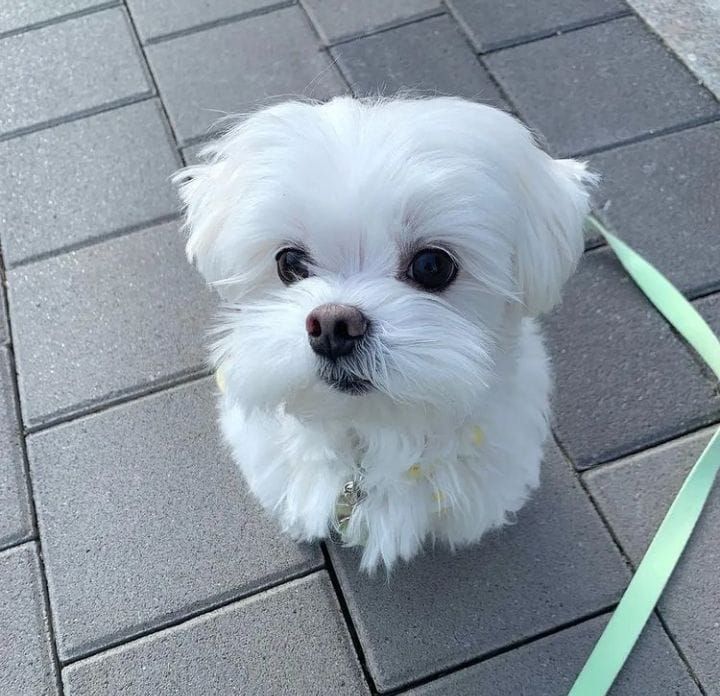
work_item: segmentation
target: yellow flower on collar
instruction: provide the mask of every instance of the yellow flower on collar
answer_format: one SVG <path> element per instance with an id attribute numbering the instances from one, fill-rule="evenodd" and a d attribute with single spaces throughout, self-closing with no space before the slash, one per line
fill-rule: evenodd
<path id="1" fill-rule="evenodd" d="M 422 467 L 417 463 L 409 467 L 405 474 L 411 479 L 414 480 L 418 480 L 423 477 L 424 473 Z"/>
<path id="2" fill-rule="evenodd" d="M 477 447 L 479 447 L 484 443 L 485 439 L 485 435 L 483 429 L 479 426 L 473 426 L 470 431 L 471 435 L 471 443 Z"/>

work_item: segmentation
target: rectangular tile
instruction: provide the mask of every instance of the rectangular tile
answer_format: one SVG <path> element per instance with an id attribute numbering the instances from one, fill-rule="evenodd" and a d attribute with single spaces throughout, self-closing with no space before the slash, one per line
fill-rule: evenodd
<path id="1" fill-rule="evenodd" d="M 534 0 L 530 2 L 506 2 L 500 3 L 495 0 L 447 0 L 448 6 L 468 34 L 476 49 L 481 52 L 493 50 L 504 46 L 558 33 L 616 16 L 621 13 L 630 11 L 622 0 Z"/>
<path id="2" fill-rule="evenodd" d="M 277 695 L 314 694 L 351 695 L 368 694 L 329 580 L 325 573 L 318 573 L 205 615 L 109 652 L 72 665 L 63 672 L 66 696 L 144 696 L 148 694 L 270 694 Z"/>
<path id="3" fill-rule="evenodd" d="M 574 154 L 592 150 L 648 134 L 720 115 L 720 105 L 641 23 L 637 18 L 627 17 L 494 53 L 485 57 L 485 61 L 525 120 L 544 135 L 554 154 Z"/>
<path id="4" fill-rule="evenodd" d="M 717 58 L 720 53 L 720 4 L 716 0 L 687 2 L 677 2 L 677 0 L 628 0 L 630 5 L 680 58 L 705 86 L 709 89 L 720 99 L 720 63 Z"/>
<path id="5" fill-rule="evenodd" d="M 64 661 L 127 638 L 321 565 L 322 558 L 317 548 L 297 545 L 279 532 L 247 492 L 217 430 L 214 386 L 209 379 L 141 399 L 31 436 L 28 443 L 38 518 L 59 651 Z"/>
<path id="6" fill-rule="evenodd" d="M 22 546 L 0 553 L 0 654 L 0 693 L 9 696 L 51 696 L 58 694 L 56 674 L 51 652 L 48 618 L 42 591 L 40 568 L 34 543 Z"/>
<path id="7" fill-rule="evenodd" d="M 0 348 L 0 549 L 29 538 L 32 534 L 33 528 L 21 441 L 21 436 L 15 401 L 13 379 L 9 354 L 7 348 Z"/>
<path id="8" fill-rule="evenodd" d="M 124 229 L 162 218 L 179 211 L 179 202 L 168 177 L 181 165 L 155 99 L 75 121 L 0 143 L 0 159 L 5 162 L 9 176 L 0 179 L 0 199 L 4 201 L 0 214 L 0 232 L 6 264 L 12 265 L 32 257 L 49 253 Z"/>
<path id="9" fill-rule="evenodd" d="M 635 564 L 639 562 L 682 482 L 709 439 L 711 431 L 704 431 L 588 473 L 585 479 L 589 489 L 624 549 Z M 720 692 L 720 654 L 717 649 L 720 630 L 720 585 L 717 531 L 720 526 L 720 488 L 717 483 L 680 561 L 659 603 L 659 611 L 693 671 L 699 678 L 708 696 L 718 696 Z"/>
<path id="10" fill-rule="evenodd" d="M 203 369 L 206 360 L 205 335 L 215 301 L 196 272 L 187 264 L 177 223 L 168 223 L 12 270 L 9 274 L 9 289 L 22 408 L 26 425 L 37 425 L 111 399 Z"/>
<path id="11" fill-rule="evenodd" d="M 300 7 L 291 7 L 278 11 L 181 37 L 147 47 L 147 53 L 175 130 L 183 142 L 205 135 L 214 122 L 228 114 L 247 112 L 265 104 L 271 99 L 299 96 L 323 99 L 345 92 L 345 86 L 325 53 L 321 52 L 316 38 Z"/>
<path id="12" fill-rule="evenodd" d="M 0 134 L 18 132 L 127 98 L 149 93 L 151 88 L 125 13 L 120 8 L 112 8 L 0 40 L 0 82 L 4 88 L 4 107 L 0 113 Z"/>
<path id="13" fill-rule="evenodd" d="M 694 357 L 674 334 L 665 321 L 636 287 L 610 251 L 602 249 L 585 254 L 578 271 L 565 288 L 561 305 L 543 321 L 554 366 L 553 418 L 555 431 L 575 465 L 582 469 L 641 449 L 720 419 L 720 396 L 712 380 L 704 375 Z"/>
<path id="14" fill-rule="evenodd" d="M 400 22 L 408 21 L 441 10 L 440 0 L 365 0 L 361 3 L 351 0 L 304 0 L 302 1 L 325 43 L 332 43 L 345 38 L 361 35 Z"/>
<path id="15" fill-rule="evenodd" d="M 359 555 L 335 545 L 330 549 L 344 595 L 358 633 L 370 671 L 380 692 L 392 689 L 527 638 L 600 609 L 616 601 L 628 578 L 625 567 L 611 540 L 571 470 L 555 447 L 550 447 L 543 468 L 541 488 L 519 515 L 516 523 L 488 536 L 479 545 L 453 553 L 438 549 L 392 571 L 391 576 L 368 577 L 358 571 Z"/>
<path id="16" fill-rule="evenodd" d="M 441 94 L 459 96 L 507 108 L 501 94 L 485 69 L 475 56 L 453 21 L 447 16 L 433 18 L 340 45 L 331 50 L 349 81 L 353 92 L 358 96 L 393 95 L 399 91 L 410 89 L 433 95 Z"/>
<path id="17" fill-rule="evenodd" d="M 108 4 L 113 0 L 51 0 L 16 0 L 8 1 L 2 3 L 0 10 L 0 35 L 11 31 L 15 31 L 28 26 L 50 21 L 71 13 L 91 9 L 101 5 Z"/>
<path id="18" fill-rule="evenodd" d="M 521 696 L 563 696 L 568 693 L 608 620 L 605 615 L 536 641 L 408 692 L 408 696 L 477 696 L 481 694 L 490 694 Z M 610 692 L 611 696 L 638 696 L 643 693 L 658 696 L 700 696 L 700 692 L 658 620 L 653 615 Z"/>
<path id="19" fill-rule="evenodd" d="M 139 33 L 144 40 L 190 29 L 194 27 L 240 16 L 247 13 L 280 5 L 288 0 L 206 0 L 200 3 L 195 0 L 127 0 L 128 7 L 133 17 Z"/>
<path id="20" fill-rule="evenodd" d="M 720 289 L 720 157 L 720 122 L 692 129 L 600 153 L 590 158 L 590 168 L 601 175 L 600 186 L 594 198 L 596 215 L 606 224 L 659 268 L 683 291 L 692 295 Z"/>
<path id="21" fill-rule="evenodd" d="M 720 336 L 720 293 L 717 293 L 698 300 L 693 303 L 695 307 L 700 313 L 715 333 Z"/>

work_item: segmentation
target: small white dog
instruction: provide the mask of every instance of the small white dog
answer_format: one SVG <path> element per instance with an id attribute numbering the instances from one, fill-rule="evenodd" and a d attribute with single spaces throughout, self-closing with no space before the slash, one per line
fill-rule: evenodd
<path id="1" fill-rule="evenodd" d="M 251 490 L 294 538 L 309 541 L 337 533 L 346 545 L 363 545 L 363 569 L 411 558 L 429 537 L 454 546 L 475 541 L 521 507 L 537 484 L 547 421 L 550 380 L 547 358 L 533 317 L 551 308 L 581 255 L 590 176 L 580 162 L 549 158 L 519 121 L 497 109 L 453 98 L 360 101 L 342 96 L 324 104 L 283 103 L 251 115 L 203 152 L 207 162 L 178 173 L 189 232 L 187 253 L 228 306 L 214 355 L 226 383 L 220 405 L 222 428 Z"/>

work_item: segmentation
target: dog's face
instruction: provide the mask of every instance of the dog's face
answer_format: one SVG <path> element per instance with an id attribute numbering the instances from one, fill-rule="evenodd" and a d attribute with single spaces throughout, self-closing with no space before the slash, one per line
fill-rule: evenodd
<path id="1" fill-rule="evenodd" d="M 527 130 L 510 116 L 492 108 L 450 98 L 365 103 L 341 97 L 321 106 L 287 102 L 251 116 L 206 151 L 209 162 L 186 170 L 180 174 L 189 230 L 188 254 L 228 305 L 217 355 L 228 360 L 229 388 L 246 406 L 273 409 L 280 405 L 308 417 L 357 416 L 384 418 L 397 405 L 460 416 L 469 411 L 493 377 L 493 364 L 521 317 L 551 308 L 583 249 L 582 221 L 587 211 L 584 167 L 576 162 L 552 159 L 537 147 Z"/>

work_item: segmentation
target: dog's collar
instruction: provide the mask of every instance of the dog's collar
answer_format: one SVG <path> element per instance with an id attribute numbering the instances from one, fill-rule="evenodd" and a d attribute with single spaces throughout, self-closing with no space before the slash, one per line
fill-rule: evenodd
<path id="1" fill-rule="evenodd" d="M 353 478 L 345 483 L 336 499 L 333 512 L 333 530 L 342 542 L 346 541 L 345 536 L 352 516 L 359 505 L 367 496 L 359 478 Z M 409 467 L 405 473 L 406 477 L 414 481 L 432 477 L 432 472 L 425 469 L 418 463 Z M 476 447 L 480 447 L 485 442 L 485 435 L 483 429 L 479 426 L 471 426 L 469 431 L 470 442 Z M 215 382 L 220 392 L 224 394 L 226 389 L 225 373 L 222 364 L 215 370 Z M 446 495 L 437 487 L 433 492 L 433 499 L 438 503 L 438 513 L 442 513 L 445 508 L 443 504 Z"/>

